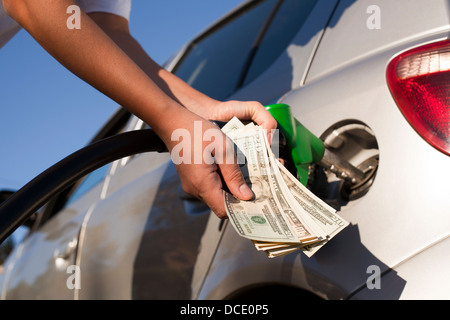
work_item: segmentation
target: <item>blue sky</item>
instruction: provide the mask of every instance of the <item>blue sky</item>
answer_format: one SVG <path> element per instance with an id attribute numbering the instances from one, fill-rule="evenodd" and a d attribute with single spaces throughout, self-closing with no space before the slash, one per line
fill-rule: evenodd
<path id="1" fill-rule="evenodd" d="M 63 158 L 86 145 L 102 125 L 119 107 L 116 103 L 79 79 L 59 64 L 30 37 L 26 31 L 22 30 L 0 50 L 0 190 L 5 189 L 17 190 L 40 173 Z M 192 38 L 197 35 L 219 18 L 245 0 L 134 0 L 131 15 L 130 28 L 133 35 L 154 60 L 161 64 Z"/>

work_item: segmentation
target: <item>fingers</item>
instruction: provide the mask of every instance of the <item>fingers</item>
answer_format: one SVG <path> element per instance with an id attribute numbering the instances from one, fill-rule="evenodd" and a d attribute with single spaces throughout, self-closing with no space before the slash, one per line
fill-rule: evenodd
<path id="1" fill-rule="evenodd" d="M 220 136 L 217 137 L 217 141 L 203 148 L 203 156 L 208 153 L 214 158 L 214 162 L 204 161 L 202 163 L 180 164 L 176 166 L 181 180 L 184 191 L 204 201 L 219 218 L 227 218 L 225 207 L 223 193 L 226 189 L 236 197 L 242 200 L 248 200 L 253 199 L 254 195 L 245 180 L 237 161 L 233 144 L 220 130 Z M 211 145 L 214 148 L 210 149 Z"/>
<path id="2" fill-rule="evenodd" d="M 210 123 L 205 121 L 202 125 L 194 128 L 194 139 L 190 136 L 179 143 L 171 146 L 172 159 L 177 153 L 183 155 L 181 159 L 190 161 L 175 163 L 181 180 L 184 191 L 204 201 L 214 212 L 220 218 L 226 218 L 226 213 L 223 192 L 224 189 L 228 189 L 235 197 L 243 201 L 250 200 L 255 196 L 246 182 L 239 166 L 232 141 L 227 138 L 219 129 Z M 245 109 L 243 114 L 251 115 L 253 121 L 265 121 L 260 119 L 267 117 L 262 113 L 267 113 L 270 117 L 267 123 L 269 128 L 274 125 L 270 124 L 271 119 L 276 122 L 264 107 L 258 103 Z M 197 131 L 201 134 L 201 140 L 197 141 L 195 135 Z"/>
<path id="3" fill-rule="evenodd" d="M 252 120 L 263 128 L 269 131 L 273 129 L 276 129 L 277 125 L 277 123 L 275 119 L 270 113 L 270 112 L 261 105 L 256 105 L 252 104 L 250 105 L 254 108 L 253 111 L 253 116 Z"/>
<path id="4" fill-rule="evenodd" d="M 272 141 L 273 130 L 277 128 L 277 122 L 267 109 L 260 103 L 256 101 L 228 101 L 223 103 L 219 108 L 215 108 L 215 112 L 214 116 L 213 116 L 215 120 L 226 121 L 230 120 L 234 116 L 242 120 L 250 120 L 254 122 L 266 130 L 266 136 L 270 145 Z"/>
<path id="5" fill-rule="evenodd" d="M 242 200 L 249 200 L 253 198 L 253 193 L 246 183 L 243 175 L 238 165 L 236 164 L 224 164 L 219 166 L 221 174 L 226 185 L 229 190 L 233 195 Z"/>
<path id="6" fill-rule="evenodd" d="M 217 208 L 215 212 L 217 216 L 222 217 L 226 216 L 223 195 L 223 190 L 227 188 L 229 192 L 239 199 L 244 200 L 250 200 L 255 196 L 246 182 L 239 166 L 236 157 L 233 144 L 229 139 L 225 138 L 224 143 L 225 145 L 223 149 L 217 149 L 225 151 L 222 153 L 220 152 L 215 154 L 216 161 L 218 162 L 217 178 L 220 179 L 219 174 L 222 178 L 225 186 L 220 186 L 220 197 L 218 190 L 212 191 L 208 188 L 205 189 L 208 195 L 205 199 L 206 204 L 208 200 Z M 230 155 L 232 156 L 230 160 Z"/>
<path id="7" fill-rule="evenodd" d="M 206 203 L 215 214 L 218 218 L 223 219 L 227 218 L 227 213 L 225 207 L 222 182 L 218 173 L 214 172 L 208 177 L 206 178 L 202 184 L 203 190 L 199 194 L 199 198 Z"/>
<path id="8" fill-rule="evenodd" d="M 223 103 L 219 106 L 221 107 L 215 108 L 214 120 L 227 121 L 231 119 L 234 116 L 242 120 L 251 120 L 253 121 L 265 129 L 269 131 L 277 127 L 277 122 L 270 113 L 265 108 L 262 104 L 256 101 L 228 101 Z"/>
<path id="9" fill-rule="evenodd" d="M 253 197 L 253 193 L 247 185 L 243 175 L 239 166 L 238 160 L 235 151 L 233 142 L 229 138 L 222 134 L 223 140 L 217 144 L 222 148 L 216 148 L 214 154 L 219 171 L 227 188 L 233 195 L 242 200 L 248 200 Z"/>
<path id="10" fill-rule="evenodd" d="M 197 186 L 197 191 L 194 195 L 206 203 L 217 216 L 222 219 L 227 217 L 225 206 L 223 193 L 224 191 L 224 187 L 220 178 L 221 175 L 226 186 L 231 193 L 236 197 L 242 200 L 248 200 L 252 199 L 254 195 L 253 193 L 246 183 L 242 174 L 237 164 L 224 164 L 219 166 L 220 176 L 218 171 L 213 172 L 202 179 L 200 179 L 199 190 Z"/>
<path id="11" fill-rule="evenodd" d="M 224 186 L 220 177 L 219 172 L 223 176 L 223 180 L 232 194 L 237 197 L 243 200 L 250 200 L 254 195 L 248 186 L 247 186 L 238 166 L 236 164 L 237 170 L 230 165 L 223 165 L 220 169 L 216 166 L 204 165 L 206 166 L 194 165 L 187 165 L 189 168 L 184 165 L 178 165 L 177 170 L 181 179 L 183 189 L 185 192 L 194 196 L 206 203 L 217 216 L 222 219 L 227 218 L 224 200 Z"/>

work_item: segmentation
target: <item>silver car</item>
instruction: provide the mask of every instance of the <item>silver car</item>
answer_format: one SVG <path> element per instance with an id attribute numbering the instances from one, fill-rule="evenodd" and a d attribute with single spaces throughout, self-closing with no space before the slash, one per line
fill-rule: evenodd
<path id="1" fill-rule="evenodd" d="M 217 99 L 257 100 L 266 105 L 278 102 L 290 105 L 294 116 L 312 132 L 323 140 L 327 148 L 365 173 L 365 178 L 359 185 L 349 187 L 331 171 L 311 164 L 308 186 L 314 193 L 335 208 L 351 224 L 310 258 L 300 251 L 272 259 L 256 249 L 250 241 L 239 236 L 227 220 L 219 220 L 206 205 L 183 191 L 176 171 L 168 153 L 146 152 L 125 157 L 102 166 L 51 198 L 48 204 L 22 222 L 27 235 L 19 244 L 8 239 L 3 245 L 5 261 L 0 269 L 0 291 L 2 299 L 242 299 L 246 298 L 289 299 L 450 299 L 450 208 L 448 183 L 450 176 L 450 3 L 446 0 L 257 0 L 245 2 L 181 49 L 165 66 L 194 87 Z M 99 133 L 95 140 L 147 128 L 142 121 L 120 109 Z"/>

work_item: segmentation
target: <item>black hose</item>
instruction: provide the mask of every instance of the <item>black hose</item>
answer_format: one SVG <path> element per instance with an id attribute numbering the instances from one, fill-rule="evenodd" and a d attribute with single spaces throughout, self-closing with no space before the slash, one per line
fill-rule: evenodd
<path id="1" fill-rule="evenodd" d="M 126 132 L 100 140 L 81 149 L 70 155 L 54 165 L 39 175 L 7 199 L 0 207 L 0 244 L 6 239 L 34 213 L 51 199 L 55 195 L 61 192 L 87 174 L 113 161 L 129 156 L 145 152 L 166 152 L 167 148 L 159 137 L 151 129 Z"/>

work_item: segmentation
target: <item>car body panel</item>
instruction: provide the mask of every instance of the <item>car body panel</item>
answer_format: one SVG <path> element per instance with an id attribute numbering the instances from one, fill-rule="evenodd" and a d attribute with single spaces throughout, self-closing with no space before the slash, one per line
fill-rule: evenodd
<path id="1" fill-rule="evenodd" d="M 80 267 L 83 272 L 81 282 L 85 284 L 84 290 L 80 290 L 80 299 L 166 299 L 171 298 L 186 299 L 191 297 L 191 284 L 198 287 L 202 279 L 193 276 L 197 258 L 203 259 L 201 264 L 209 265 L 212 253 L 198 256 L 198 249 L 211 212 L 207 206 L 197 200 L 189 199 L 181 189 L 180 182 L 174 166 L 168 159 L 168 155 L 158 155 L 162 160 L 158 167 L 146 166 L 155 154 L 142 154 L 126 164 L 127 169 L 115 173 L 111 178 L 111 183 L 117 185 L 92 213 L 87 223 L 83 245 L 80 255 Z M 139 177 L 127 177 L 130 172 L 139 172 Z M 158 290 L 147 290 L 155 287 Z"/>
<path id="2" fill-rule="evenodd" d="M 369 54 L 364 55 L 362 50 L 357 59 L 333 56 L 331 48 L 342 48 L 329 33 L 341 31 L 347 40 L 344 52 L 359 55 L 359 34 L 363 37 L 368 32 L 364 21 L 357 28 L 353 22 L 351 33 L 345 33 L 350 27 L 344 18 L 348 15 L 357 16 L 353 10 L 361 10 L 373 3 L 358 1 L 358 5 L 350 6 L 342 19 L 326 32 L 312 63 L 305 85 L 286 94 L 280 101 L 291 106 L 293 115 L 318 137 L 333 125 L 341 121 L 355 119 L 364 123 L 373 130 L 379 145 L 380 161 L 375 181 L 367 195 L 340 208 L 340 214 L 351 224 L 310 259 L 301 254 L 291 254 L 276 261 L 268 261 L 262 252 L 251 252 L 249 245 L 236 246 L 237 239 L 222 242 L 205 283 L 200 297 L 215 299 L 230 295 L 244 287 L 249 287 L 264 283 L 282 283 L 296 286 L 328 299 L 345 299 L 365 285 L 369 276 L 368 267 L 375 265 L 385 272 L 420 252 L 431 244 L 446 238 L 450 233 L 450 205 L 447 200 L 447 186 L 450 176 L 448 157 L 434 149 L 419 136 L 403 117 L 391 96 L 385 80 L 386 65 L 394 55 L 413 46 L 450 37 L 446 18 L 448 13 L 441 14 L 438 20 L 442 25 L 430 23 L 430 29 L 415 36 L 406 34 L 400 42 L 395 38 L 383 37 Z M 416 298 L 428 295 L 408 287 L 409 279 L 391 270 L 389 275 L 396 284 L 396 291 L 390 293 L 386 298 L 402 298 L 405 289 L 405 297 Z M 438 255 L 446 266 L 450 258 L 446 255 Z M 441 279 L 441 285 L 447 288 L 450 284 L 448 280 Z M 450 298 L 448 293 L 440 289 L 441 298 Z M 411 272 L 407 275 L 414 279 L 415 274 Z M 391 38 L 395 43 L 388 43 Z M 341 20 L 345 27 L 340 26 Z M 324 63 L 329 60 L 334 63 Z"/>
<path id="3" fill-rule="evenodd" d="M 225 299 L 237 293 L 275 284 L 299 289 L 325 299 L 379 299 L 450 298 L 450 280 L 445 276 L 450 263 L 448 253 L 450 227 L 448 194 L 449 158 L 424 141 L 407 122 L 393 100 L 386 82 L 386 68 L 390 60 L 401 51 L 430 42 L 450 37 L 449 13 L 450 1 L 441 0 L 389 1 L 319 0 L 305 23 L 291 43 L 276 61 L 255 80 L 232 95 L 229 99 L 258 100 L 265 104 L 280 102 L 290 105 L 294 116 L 314 134 L 320 136 L 331 127 L 344 121 L 357 121 L 366 125 L 376 138 L 379 164 L 375 180 L 368 193 L 359 199 L 338 204 L 339 214 L 351 224 L 310 258 L 299 252 L 272 259 L 255 249 L 252 242 L 239 236 L 227 220 L 219 220 L 205 204 L 184 193 L 174 166 L 168 154 L 146 153 L 113 162 L 104 181 L 68 207 L 27 238 L 10 258 L 0 279 L 3 298 L 132 299 Z M 81 289 L 68 290 L 66 267 L 71 264 L 79 265 L 81 272 Z M 366 10 L 374 4 L 381 9 L 381 29 L 370 30 L 365 23 L 371 14 Z M 58 266 L 54 260 L 76 236 L 76 251 Z M 381 289 L 368 289 L 367 284 L 373 265 L 381 272 Z M 170 70 L 179 62 L 186 50 L 187 45 L 166 65 Z M 143 122 L 133 116 L 126 130 L 142 129 Z M 358 166 L 361 158 L 356 156 L 348 160 Z"/>
<path id="4" fill-rule="evenodd" d="M 399 265 L 394 267 L 391 271 L 381 277 L 379 281 L 379 289 L 376 290 L 365 287 L 354 295 L 352 299 L 372 299 L 393 299 L 398 298 L 391 293 L 397 292 L 399 283 L 396 281 L 398 277 L 408 279 L 407 284 L 402 292 L 401 298 L 407 300 L 416 299 L 419 297 L 422 299 L 447 299 L 450 295 L 450 291 L 447 280 L 442 278 L 448 271 L 450 267 L 450 259 L 447 258 L 450 247 L 450 239 L 447 237 L 425 248 Z"/>
<path id="5" fill-rule="evenodd" d="M 323 31 L 336 5 L 337 1 L 327 1 L 319 0 L 303 25 L 288 47 L 283 52 L 278 59 L 257 78 L 251 82 L 246 86 L 232 95 L 231 99 L 241 100 L 256 99 L 264 104 L 270 104 L 275 102 L 283 95 L 290 90 L 299 86 L 304 80 L 313 55 L 317 46 L 320 41 Z"/>
<path id="6" fill-rule="evenodd" d="M 386 0 L 364 1 L 345 0 L 340 2 L 335 14 L 329 24 L 314 58 L 314 62 L 308 73 L 308 81 L 313 81 L 317 78 L 368 57 L 386 51 L 395 46 L 404 45 L 431 34 L 441 33 L 450 28 L 450 1 L 446 0 L 414 1 L 405 0 L 393 1 Z M 372 6 L 377 6 L 379 10 L 380 29 L 371 29 L 367 27 L 367 22 L 375 12 L 367 10 Z"/>
<path id="7" fill-rule="evenodd" d="M 61 299 L 74 299 L 74 290 L 68 290 L 68 280 L 71 275 L 69 266 L 76 265 L 76 255 L 79 244 L 79 234 L 85 217 L 90 208 L 97 200 L 102 188 L 101 183 L 85 197 L 80 199 L 76 205 L 67 207 L 63 211 L 27 237 L 16 250 L 15 255 L 8 262 L 4 276 L 2 299 L 53 299 L 57 297 Z"/>

